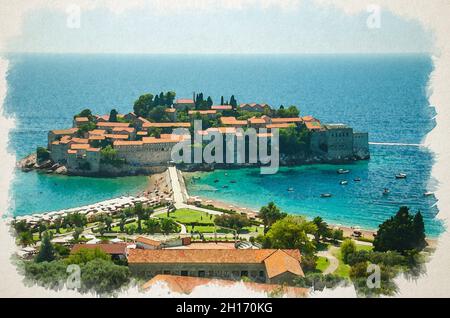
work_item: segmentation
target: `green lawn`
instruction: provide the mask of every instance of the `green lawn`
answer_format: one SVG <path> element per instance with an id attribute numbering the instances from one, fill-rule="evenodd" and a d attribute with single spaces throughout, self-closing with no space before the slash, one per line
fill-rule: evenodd
<path id="1" fill-rule="evenodd" d="M 322 272 L 326 270 L 328 268 L 329 264 L 329 260 L 325 257 L 320 256 L 317 258 L 316 265 L 316 270 Z"/>
<path id="2" fill-rule="evenodd" d="M 340 247 L 339 249 L 333 250 L 332 254 L 339 260 L 339 265 L 337 269 L 333 274 L 340 276 L 344 278 L 349 278 L 350 268 L 350 266 L 344 263 L 341 252 Z"/>
<path id="3" fill-rule="evenodd" d="M 207 223 L 212 225 L 214 220 L 215 216 L 207 213 L 193 210 L 189 209 L 179 209 L 175 211 L 170 213 L 170 218 L 174 219 L 173 220 L 183 224 L 187 223 L 198 222 L 203 223 Z M 167 213 L 162 214 L 158 215 L 159 218 L 167 218 Z"/>

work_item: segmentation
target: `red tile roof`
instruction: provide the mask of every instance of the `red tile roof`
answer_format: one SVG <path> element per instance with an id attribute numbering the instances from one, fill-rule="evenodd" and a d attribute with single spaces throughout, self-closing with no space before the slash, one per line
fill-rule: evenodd
<path id="1" fill-rule="evenodd" d="M 166 107 L 165 112 L 172 113 L 176 112 L 176 109 L 174 108 L 167 108 Z"/>
<path id="2" fill-rule="evenodd" d="M 71 135 L 78 131 L 78 128 L 72 128 L 68 129 L 54 130 L 51 130 L 52 133 L 58 135 Z"/>
<path id="3" fill-rule="evenodd" d="M 159 128 L 188 128 L 190 127 L 190 123 L 186 122 L 178 122 L 174 123 L 170 122 L 164 123 L 160 123 L 148 122 L 143 124 L 143 128 L 150 128 L 154 127 Z"/>
<path id="4" fill-rule="evenodd" d="M 212 107 L 211 105 L 211 110 L 231 110 L 232 108 L 232 106 L 230 105 L 213 105 Z"/>
<path id="5" fill-rule="evenodd" d="M 176 100 L 176 104 L 194 104 L 194 100 L 193 99 L 181 98 Z"/>
<path id="6" fill-rule="evenodd" d="M 139 236 L 135 241 L 140 243 L 148 245 L 157 247 L 161 245 L 161 242 L 159 241 L 150 239 L 145 237 Z"/>
<path id="7" fill-rule="evenodd" d="M 112 139 L 116 139 L 125 140 L 129 138 L 130 137 L 126 134 L 105 134 L 104 136 L 107 138 Z"/>
<path id="8" fill-rule="evenodd" d="M 292 118 L 272 118 L 272 123 L 290 123 L 303 122 L 303 119 L 299 117 L 294 117 Z"/>
<path id="9" fill-rule="evenodd" d="M 141 146 L 143 145 L 143 141 L 138 141 L 120 140 L 116 140 L 113 142 L 113 146 Z"/>
<path id="10" fill-rule="evenodd" d="M 115 122 L 98 122 L 97 125 L 97 127 L 128 127 L 130 125 L 129 123 Z"/>
<path id="11" fill-rule="evenodd" d="M 251 124 L 265 124 L 266 122 L 263 118 L 253 117 L 249 119 L 248 118 L 248 122 Z"/>
<path id="12" fill-rule="evenodd" d="M 305 124 L 308 130 L 319 130 L 323 128 L 319 121 L 306 121 Z"/>
<path id="13" fill-rule="evenodd" d="M 189 115 L 193 115 L 197 113 L 199 113 L 201 115 L 206 115 L 215 114 L 218 112 L 215 110 L 212 109 L 208 110 L 189 110 L 188 113 Z"/>
<path id="14" fill-rule="evenodd" d="M 89 121 L 88 117 L 76 117 L 75 120 L 77 122 L 87 122 Z"/>
<path id="15" fill-rule="evenodd" d="M 226 117 L 224 116 L 220 118 L 220 120 L 223 125 L 227 125 L 242 126 L 247 124 L 247 121 L 245 120 L 238 120 L 234 117 Z"/>
<path id="16" fill-rule="evenodd" d="M 287 128 L 293 126 L 293 124 L 291 123 L 278 123 L 276 124 L 269 124 L 266 126 L 268 129 L 279 128 Z"/>
<path id="17" fill-rule="evenodd" d="M 70 148 L 74 150 L 82 149 L 86 149 L 85 150 L 91 147 L 89 144 L 71 144 Z"/>

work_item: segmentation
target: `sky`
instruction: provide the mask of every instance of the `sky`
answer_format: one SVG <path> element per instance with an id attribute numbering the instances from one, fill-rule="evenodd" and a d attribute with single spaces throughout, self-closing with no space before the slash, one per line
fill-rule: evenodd
<path id="1" fill-rule="evenodd" d="M 203 53 L 226 54 L 292 53 L 296 54 L 313 53 L 324 54 L 347 53 L 395 53 L 430 52 L 433 44 L 431 32 L 423 29 L 416 20 L 407 20 L 394 15 L 388 11 L 380 10 L 379 27 L 367 27 L 375 16 L 373 10 L 348 15 L 336 8 L 320 6 L 311 0 L 295 0 L 279 5 L 273 1 L 218 1 L 214 2 L 203 0 L 181 2 L 177 1 L 144 3 L 137 0 L 129 0 L 134 4 L 126 8 L 117 7 L 112 9 L 102 6 L 91 7 L 81 5 L 77 7 L 70 3 L 57 7 L 46 6 L 27 11 L 24 17 L 21 34 L 8 40 L 5 50 L 11 52 L 82 53 L 153 53 L 188 54 Z M 81 12 L 77 20 L 77 9 Z"/>

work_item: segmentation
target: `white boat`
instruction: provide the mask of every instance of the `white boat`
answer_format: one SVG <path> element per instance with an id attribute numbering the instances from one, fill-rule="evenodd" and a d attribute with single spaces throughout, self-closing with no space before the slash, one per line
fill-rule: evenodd
<path id="1" fill-rule="evenodd" d="M 293 192 L 294 190 L 294 188 L 290 187 L 290 189 L 289 187 L 287 191 L 289 192 Z"/>
<path id="2" fill-rule="evenodd" d="M 390 190 L 386 188 L 383 190 L 383 195 L 388 195 L 390 192 Z"/>
<path id="3" fill-rule="evenodd" d="M 339 174 L 346 174 L 350 172 L 350 170 L 346 169 L 338 169 L 337 172 Z"/>
<path id="4" fill-rule="evenodd" d="M 425 191 L 424 196 L 432 196 L 435 194 L 432 192 L 426 192 Z"/>
<path id="5" fill-rule="evenodd" d="M 328 193 L 325 193 L 321 194 L 321 197 L 324 198 L 328 198 L 332 197 L 332 194 Z"/>
<path id="6" fill-rule="evenodd" d="M 405 179 L 407 176 L 407 174 L 403 173 L 399 173 L 395 176 L 397 180 L 398 179 Z"/>
<path id="7" fill-rule="evenodd" d="M 345 180 L 341 180 L 343 181 L 340 181 L 340 185 L 347 185 L 348 183 L 349 182 Z"/>

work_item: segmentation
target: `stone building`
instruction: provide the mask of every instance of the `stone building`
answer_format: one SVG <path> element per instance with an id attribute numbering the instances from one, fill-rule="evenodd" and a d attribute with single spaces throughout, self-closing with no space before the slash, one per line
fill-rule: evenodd
<path id="1" fill-rule="evenodd" d="M 220 278 L 224 279 L 239 280 L 246 277 L 258 282 L 280 284 L 292 284 L 295 278 L 304 276 L 300 263 L 301 257 L 299 250 L 261 249 L 173 249 L 152 250 L 136 249 L 129 251 L 128 260 L 129 269 L 134 274 L 146 278 L 150 278 L 160 274 L 199 277 Z"/>

